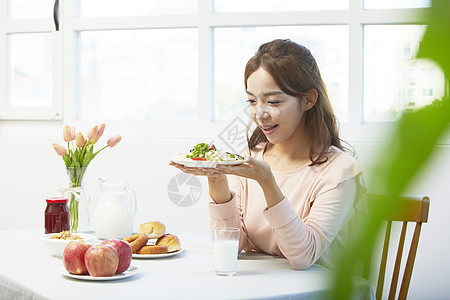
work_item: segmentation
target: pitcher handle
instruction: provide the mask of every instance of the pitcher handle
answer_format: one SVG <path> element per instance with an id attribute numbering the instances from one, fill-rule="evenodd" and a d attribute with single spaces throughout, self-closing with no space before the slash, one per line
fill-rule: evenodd
<path id="1" fill-rule="evenodd" d="M 129 189 L 128 191 L 131 195 L 132 202 L 134 203 L 134 216 L 136 215 L 137 209 L 137 205 L 136 194 L 134 190 Z"/>

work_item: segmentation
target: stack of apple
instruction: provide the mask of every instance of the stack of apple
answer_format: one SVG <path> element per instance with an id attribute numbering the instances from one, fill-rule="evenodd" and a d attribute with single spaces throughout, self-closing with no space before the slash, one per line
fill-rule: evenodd
<path id="1" fill-rule="evenodd" d="M 94 277 L 104 277 L 111 276 L 122 273 L 128 269 L 130 265 L 132 257 L 132 249 L 129 243 L 123 240 L 111 239 L 107 239 L 98 245 L 93 245 L 78 241 L 72 241 L 64 248 L 63 257 L 63 262 L 64 266 L 69 273 L 79 275 L 86 275 L 88 274 Z"/>

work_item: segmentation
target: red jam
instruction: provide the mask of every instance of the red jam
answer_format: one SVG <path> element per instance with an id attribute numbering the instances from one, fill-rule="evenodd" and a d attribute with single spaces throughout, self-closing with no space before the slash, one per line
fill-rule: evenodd
<path id="1" fill-rule="evenodd" d="M 47 205 L 45 212 L 45 233 L 58 233 L 62 231 L 70 230 L 69 219 L 69 211 L 67 203 L 69 199 L 58 197 L 54 197 L 46 199 Z"/>

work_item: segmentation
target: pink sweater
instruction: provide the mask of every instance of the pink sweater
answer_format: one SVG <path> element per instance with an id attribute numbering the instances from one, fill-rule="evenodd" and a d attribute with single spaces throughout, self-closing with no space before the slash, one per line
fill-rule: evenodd
<path id="1" fill-rule="evenodd" d="M 334 255 L 339 255 L 348 240 L 348 222 L 354 211 L 356 204 L 365 192 L 362 176 L 362 171 L 357 163 L 352 157 L 335 147 L 330 147 L 327 162 L 313 166 L 306 165 L 290 171 L 272 171 L 276 181 L 285 197 L 281 202 L 268 210 L 262 189 L 254 180 L 233 176 L 229 176 L 232 199 L 224 204 L 216 204 L 212 198 L 209 207 L 211 228 L 228 226 L 241 228 L 240 237 L 240 250 L 260 252 L 286 257 L 294 269 L 305 269 L 316 262 L 332 269 Z M 263 146 L 251 153 L 252 157 L 262 160 Z"/>

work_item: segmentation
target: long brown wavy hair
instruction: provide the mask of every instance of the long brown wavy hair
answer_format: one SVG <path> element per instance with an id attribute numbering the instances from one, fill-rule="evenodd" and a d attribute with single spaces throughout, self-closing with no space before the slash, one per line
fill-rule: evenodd
<path id="1" fill-rule="evenodd" d="M 338 124 L 328 97 L 325 85 L 323 81 L 317 64 L 312 54 L 307 48 L 288 39 L 283 40 L 279 39 L 261 45 L 256 53 L 248 62 L 245 69 L 245 87 L 247 90 L 247 81 L 250 75 L 261 67 L 270 74 L 277 85 L 284 93 L 298 98 L 302 101 L 302 97 L 309 89 L 316 89 L 318 93 L 318 97 L 315 105 L 304 113 L 306 129 L 310 139 L 309 159 L 313 162 L 309 165 L 321 164 L 327 161 L 327 151 L 330 146 L 335 146 L 343 151 L 347 149 L 341 145 L 341 140 L 339 136 Z M 250 136 L 251 121 L 247 130 L 247 141 L 250 150 L 262 142 L 267 142 L 267 138 L 258 126 Z"/>

